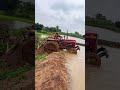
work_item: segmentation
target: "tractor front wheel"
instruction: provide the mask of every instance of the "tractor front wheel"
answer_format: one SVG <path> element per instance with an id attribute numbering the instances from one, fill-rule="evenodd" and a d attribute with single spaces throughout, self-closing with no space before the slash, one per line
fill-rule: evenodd
<path id="1" fill-rule="evenodd" d="M 44 47 L 44 51 L 48 53 L 49 54 L 53 52 L 57 52 L 59 50 L 59 46 L 57 42 L 52 41 L 48 41 L 42 46 Z"/>

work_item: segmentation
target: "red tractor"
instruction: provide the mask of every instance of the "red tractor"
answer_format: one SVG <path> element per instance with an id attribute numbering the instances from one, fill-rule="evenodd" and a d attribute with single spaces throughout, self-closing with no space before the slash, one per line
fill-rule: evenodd
<path id="1" fill-rule="evenodd" d="M 72 53 L 76 53 L 77 55 L 77 50 L 80 50 L 79 46 L 76 45 L 76 40 L 69 39 L 64 37 L 64 38 L 61 36 L 57 34 L 59 33 L 57 33 L 53 36 L 51 36 L 47 38 L 47 41 L 41 46 L 43 47 L 45 52 L 50 53 L 56 51 L 65 49 Z"/>
<path id="2" fill-rule="evenodd" d="M 108 57 L 108 53 L 106 49 L 106 47 L 105 49 L 102 45 L 100 48 L 97 47 L 98 43 L 98 35 L 95 33 L 85 33 L 85 44 L 86 42 L 85 46 L 86 44 L 85 50 L 86 54 L 85 58 L 86 56 L 85 60 L 87 64 L 100 65 L 101 65 L 101 57 L 106 56 L 107 59 Z"/>

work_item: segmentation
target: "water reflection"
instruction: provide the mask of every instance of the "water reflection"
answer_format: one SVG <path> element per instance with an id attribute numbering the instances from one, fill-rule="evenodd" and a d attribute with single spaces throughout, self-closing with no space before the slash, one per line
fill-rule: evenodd
<path id="1" fill-rule="evenodd" d="M 6 24 L 7 25 L 11 28 L 16 28 L 16 29 L 25 27 L 30 26 L 32 25 L 29 23 L 19 21 L 9 20 L 0 20 L 0 24 Z"/>

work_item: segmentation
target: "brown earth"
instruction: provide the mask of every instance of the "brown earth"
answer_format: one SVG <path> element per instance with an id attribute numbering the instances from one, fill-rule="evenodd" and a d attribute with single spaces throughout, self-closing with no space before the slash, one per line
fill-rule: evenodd
<path id="1" fill-rule="evenodd" d="M 35 89 L 38 90 L 68 90 L 69 86 L 69 74 L 68 74 L 66 66 L 65 67 L 66 62 L 65 58 L 59 53 L 57 52 L 53 52 L 55 53 L 52 53 L 48 56 L 46 57 L 44 61 L 41 62 L 37 61 L 36 63 L 37 67 L 36 65 L 35 76 Z"/>
<path id="2" fill-rule="evenodd" d="M 26 41 L 22 41 L 24 42 L 18 41 L 20 42 L 15 45 L 14 46 L 14 47 L 7 52 L 1 57 L 0 56 L 0 61 L 1 61 L 5 62 L 0 66 L 0 71 L 9 70 L 14 70 L 25 65 L 27 63 L 34 65 L 35 60 L 34 47 L 34 42 L 30 40 Z M 13 78 L 9 78 L 2 80 L 0 80 L 0 90 L 22 90 L 20 89 L 24 90 L 28 89 L 29 90 L 34 90 L 35 73 L 35 69 L 32 70 L 24 73 L 22 75 L 24 77 L 26 77 L 19 81 L 19 79 L 18 79 L 21 75 L 20 75 L 17 77 Z M 16 83 L 17 81 L 17 85 Z"/>
<path id="3" fill-rule="evenodd" d="M 12 48 L 8 51 L 2 56 L 1 57 L 0 59 L 4 61 L 6 64 L 3 68 L 4 68 L 7 69 L 5 68 L 12 69 L 17 68 L 26 64 L 27 63 L 34 64 L 35 61 L 33 60 L 35 59 L 34 48 L 35 44 L 34 46 L 34 39 L 33 41 L 29 40 L 27 41 L 21 42 L 17 44 L 14 45 L 13 48 Z"/>
<path id="4" fill-rule="evenodd" d="M 35 55 L 43 55 L 41 54 L 45 53 L 44 48 L 41 47 L 41 48 L 35 50 Z"/>
<path id="5" fill-rule="evenodd" d="M 12 78 L 8 79 L 10 78 L 0 81 L 0 90 L 28 90 L 26 89 L 30 90 L 34 90 L 35 86 L 34 88 L 35 84 L 34 80 L 35 82 L 35 80 L 34 76 L 35 78 L 35 70 L 33 70 L 35 69 L 31 70 L 27 72 L 22 75 L 24 78 L 19 79 L 20 77 L 20 76 L 13 78 Z"/>

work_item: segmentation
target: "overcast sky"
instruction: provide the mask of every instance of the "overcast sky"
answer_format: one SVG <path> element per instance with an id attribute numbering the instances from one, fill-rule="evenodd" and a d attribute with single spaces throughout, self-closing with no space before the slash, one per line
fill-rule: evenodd
<path id="1" fill-rule="evenodd" d="M 86 0 L 86 15 L 91 16 L 95 16 L 97 12 L 98 13 L 102 13 L 105 17 L 106 15 L 107 19 L 109 19 L 113 21 L 118 21 L 119 20 L 120 22 L 120 0 Z"/>
<path id="2" fill-rule="evenodd" d="M 69 32 L 73 32 L 73 34 L 76 30 L 77 31 L 81 34 L 84 34 L 85 30 L 85 0 L 35 0 L 35 22 L 38 23 L 43 24 L 45 26 L 50 26 L 48 27 L 56 26 L 58 25 L 62 31 L 66 32 L 68 30 Z"/>

